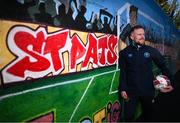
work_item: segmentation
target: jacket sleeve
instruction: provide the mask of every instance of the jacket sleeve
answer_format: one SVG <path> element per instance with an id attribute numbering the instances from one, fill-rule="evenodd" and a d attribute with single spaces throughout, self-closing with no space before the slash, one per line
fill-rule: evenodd
<path id="1" fill-rule="evenodd" d="M 125 59 L 123 55 L 123 52 L 120 52 L 119 55 L 119 64 L 118 62 L 120 70 L 119 83 L 119 91 L 121 92 L 122 91 L 126 91 L 126 66 Z"/>
<path id="2" fill-rule="evenodd" d="M 174 87 L 174 85 L 173 81 L 174 83 L 173 76 L 168 68 L 166 64 L 165 59 L 158 50 L 154 49 L 153 54 L 153 60 L 154 62 L 158 67 L 161 71 L 163 75 L 165 75 L 170 79 L 172 87 L 173 85 Z"/>

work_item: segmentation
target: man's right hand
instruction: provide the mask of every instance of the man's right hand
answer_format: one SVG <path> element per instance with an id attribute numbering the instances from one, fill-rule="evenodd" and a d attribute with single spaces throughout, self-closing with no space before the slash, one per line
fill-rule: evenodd
<path id="1" fill-rule="evenodd" d="M 126 100 L 128 99 L 128 95 L 127 95 L 126 91 L 121 91 L 121 97 Z"/>

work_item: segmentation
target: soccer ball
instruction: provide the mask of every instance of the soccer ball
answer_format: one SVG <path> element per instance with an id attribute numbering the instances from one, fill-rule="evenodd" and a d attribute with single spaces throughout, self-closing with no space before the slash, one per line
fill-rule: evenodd
<path id="1" fill-rule="evenodd" d="M 168 86 L 170 83 L 170 81 L 167 76 L 163 75 L 160 75 L 156 76 L 156 78 L 153 82 L 155 89 L 159 90 L 164 88 Z"/>

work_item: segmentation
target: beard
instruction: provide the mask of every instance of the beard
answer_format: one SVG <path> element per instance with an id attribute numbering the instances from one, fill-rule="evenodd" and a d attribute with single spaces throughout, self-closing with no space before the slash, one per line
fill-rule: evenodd
<path id="1" fill-rule="evenodd" d="M 143 38 L 144 39 L 140 39 L 140 41 L 136 42 L 136 44 L 141 46 L 145 44 L 145 39 Z"/>
<path id="2" fill-rule="evenodd" d="M 144 43 L 138 42 L 135 44 L 142 46 L 146 44 L 143 42 Z"/>

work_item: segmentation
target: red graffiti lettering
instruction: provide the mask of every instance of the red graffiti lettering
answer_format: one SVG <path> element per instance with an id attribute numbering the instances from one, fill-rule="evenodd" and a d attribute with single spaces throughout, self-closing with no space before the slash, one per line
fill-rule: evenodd
<path id="1" fill-rule="evenodd" d="M 2 71 L 3 78 L 6 83 L 14 81 L 21 81 L 29 77 L 36 78 L 43 77 L 50 73 L 53 73 L 53 75 L 57 75 L 61 73 L 65 68 L 65 67 L 69 68 L 69 72 L 75 72 L 78 64 L 81 64 L 81 70 L 87 70 L 90 63 L 91 63 L 93 68 L 111 65 L 115 64 L 117 60 L 116 50 L 117 42 L 117 38 L 113 35 L 105 35 L 98 37 L 93 33 L 89 33 L 87 37 L 86 46 L 83 42 L 79 37 L 77 33 L 73 34 L 72 39 L 69 35 L 70 30 L 63 30 L 55 32 L 48 34 L 45 28 L 41 27 L 36 30 L 31 29 L 23 26 L 19 26 L 12 28 L 9 32 L 7 39 L 7 43 L 9 48 L 13 54 L 14 54 L 18 57 Z M 64 52 L 69 53 L 65 60 L 64 56 Z"/>
<path id="2" fill-rule="evenodd" d="M 52 60 L 55 71 L 57 71 L 62 68 L 62 65 L 60 57 L 58 57 L 62 54 L 59 54 L 59 50 L 65 46 L 68 34 L 68 32 L 64 32 L 56 35 L 49 36 L 46 41 L 45 49 L 44 50 L 44 54 L 46 54 L 50 53 L 51 55 Z"/>
<path id="3" fill-rule="evenodd" d="M 100 51 L 99 58 L 99 62 L 102 66 L 105 65 L 106 61 L 106 56 L 107 42 L 107 36 L 102 36 L 104 37 L 100 37 L 98 41 L 98 49 L 100 50 L 99 53 Z"/>
<path id="4" fill-rule="evenodd" d="M 115 47 L 117 43 L 117 41 L 115 37 L 116 36 L 111 35 L 109 38 L 108 43 L 109 51 L 108 49 L 107 56 L 107 60 L 109 64 L 114 64 L 117 58 L 117 56 L 115 52 Z"/>
<path id="5" fill-rule="evenodd" d="M 26 56 L 19 61 L 6 71 L 12 74 L 17 76 L 24 77 L 24 74 L 26 70 L 33 71 L 42 71 L 47 69 L 50 65 L 49 61 L 45 58 L 37 54 L 41 52 L 41 48 L 43 41 L 44 36 L 41 32 L 37 34 L 37 40 L 30 34 L 29 34 L 25 32 L 20 32 L 16 33 L 14 40 L 17 46 L 26 53 L 27 53 L 27 56 Z M 36 51 L 38 53 L 36 53 L 32 51 Z M 29 59 L 34 59 L 33 61 Z M 32 49 L 31 47 L 32 45 Z"/>
<path id="6" fill-rule="evenodd" d="M 82 43 L 78 38 L 78 36 L 74 35 L 72 38 L 72 45 L 70 53 L 70 60 L 71 66 L 70 64 L 71 69 L 74 69 L 76 65 L 77 64 L 81 62 L 82 61 L 78 62 L 78 59 L 82 58 L 84 55 L 86 50 Z"/>
<path id="7" fill-rule="evenodd" d="M 109 103 L 107 107 L 107 122 L 113 122 L 114 123 L 119 121 L 121 109 L 119 102 L 116 101 L 112 106 L 112 103 Z"/>
<path id="8" fill-rule="evenodd" d="M 114 101 L 116 102 L 112 104 L 110 101 L 107 106 L 108 107 L 104 107 L 101 109 L 99 111 L 99 108 L 97 112 L 96 110 L 93 117 L 92 116 L 93 122 L 103 122 L 114 123 L 118 123 L 120 120 L 121 107 L 119 102 L 118 101 Z M 87 117 L 83 117 L 83 118 L 80 122 L 80 123 L 89 122 L 87 123 L 92 123 L 92 121 L 89 117 L 91 116 Z"/>
<path id="9" fill-rule="evenodd" d="M 90 61 L 93 63 L 93 66 L 98 64 L 97 51 L 97 41 L 93 35 L 91 34 L 89 34 L 88 38 L 89 36 L 88 41 L 88 47 L 86 56 L 84 62 L 83 61 L 82 67 L 87 67 L 87 66 Z"/>

